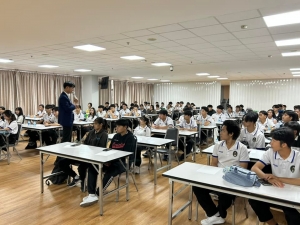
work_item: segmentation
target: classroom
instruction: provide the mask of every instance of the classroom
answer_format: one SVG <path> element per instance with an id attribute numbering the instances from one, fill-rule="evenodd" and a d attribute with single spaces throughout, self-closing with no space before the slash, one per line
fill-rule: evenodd
<path id="1" fill-rule="evenodd" d="M 300 105 L 298 93 L 300 86 L 300 0 L 236 0 L 220 1 L 216 0 L 118 1 L 57 1 L 12 1 L 1 1 L 0 55 L 0 224 L 20 224 L 114 225 L 212 225 L 216 224 L 235 225 L 300 225 Z"/>

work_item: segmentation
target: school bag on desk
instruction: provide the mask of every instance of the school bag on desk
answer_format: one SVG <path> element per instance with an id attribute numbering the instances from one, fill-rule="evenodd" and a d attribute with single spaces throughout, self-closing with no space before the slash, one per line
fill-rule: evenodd
<path id="1" fill-rule="evenodd" d="M 258 180 L 256 173 L 238 166 L 231 166 L 229 167 L 225 167 L 222 171 L 226 174 L 223 175 L 223 179 L 230 183 L 236 184 L 237 185 L 246 187 L 250 187 L 254 186 L 259 187 L 261 186 L 261 184 Z"/>

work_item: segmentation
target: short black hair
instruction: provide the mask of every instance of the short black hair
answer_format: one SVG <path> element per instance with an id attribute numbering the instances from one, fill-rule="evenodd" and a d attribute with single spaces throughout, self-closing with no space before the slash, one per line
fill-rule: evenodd
<path id="1" fill-rule="evenodd" d="M 283 107 L 286 107 L 286 105 L 283 105 Z"/>
<path id="2" fill-rule="evenodd" d="M 258 112 L 266 116 L 268 116 L 268 114 L 265 110 L 261 110 L 263 111 Z"/>
<path id="3" fill-rule="evenodd" d="M 17 111 L 18 110 L 19 112 L 18 116 L 25 115 L 23 113 L 23 109 L 20 107 L 16 107 L 15 111 Z"/>
<path id="4" fill-rule="evenodd" d="M 165 115 L 169 115 L 168 114 L 167 110 L 160 110 L 159 114 Z"/>
<path id="5" fill-rule="evenodd" d="M 94 121 L 94 123 L 97 122 L 95 123 L 102 124 L 102 128 L 105 132 L 107 130 L 108 126 L 107 121 L 101 117 L 97 117 Z"/>
<path id="6" fill-rule="evenodd" d="M 226 126 L 226 131 L 227 129 L 228 134 L 233 134 L 232 137 L 233 140 L 235 140 L 239 137 L 240 133 L 240 128 L 239 126 L 235 121 L 231 120 L 226 120 L 223 122 L 223 126 Z"/>
<path id="7" fill-rule="evenodd" d="M 209 108 L 213 108 L 213 106 L 211 105 L 206 106 Z"/>
<path id="8" fill-rule="evenodd" d="M 278 104 L 279 108 L 280 107 L 284 106 L 282 104 Z"/>
<path id="9" fill-rule="evenodd" d="M 188 111 L 184 111 L 184 115 L 187 115 L 191 117 L 193 116 L 193 114 L 189 109 Z"/>
<path id="10" fill-rule="evenodd" d="M 245 106 L 241 104 L 239 104 L 241 105 L 239 106 L 243 108 Z"/>
<path id="11" fill-rule="evenodd" d="M 5 107 L 4 106 L 0 106 L 1 109 L 4 110 L 5 110 Z"/>
<path id="12" fill-rule="evenodd" d="M 39 104 L 39 107 L 40 105 L 43 109 L 44 107 L 44 105 L 43 104 Z"/>
<path id="13" fill-rule="evenodd" d="M 113 104 L 112 103 L 109 107 L 109 108 L 114 107 L 115 109 L 115 105 Z"/>
<path id="14" fill-rule="evenodd" d="M 291 147 L 294 142 L 294 133 L 292 129 L 288 127 L 282 127 L 275 129 L 271 131 L 270 136 L 275 140 L 280 141 L 281 144 L 286 143 L 289 148 Z"/>
<path id="15" fill-rule="evenodd" d="M 6 110 L 2 113 L 7 117 L 9 117 L 11 121 L 15 121 L 16 119 L 15 114 L 12 113 L 11 110 Z"/>
<path id="16" fill-rule="evenodd" d="M 53 107 L 53 105 L 47 104 L 45 108 L 48 109 L 52 109 Z"/>
<path id="17" fill-rule="evenodd" d="M 201 109 L 207 111 L 205 112 L 209 112 L 208 107 L 204 106 L 202 106 Z"/>
<path id="18" fill-rule="evenodd" d="M 288 127 L 295 131 L 297 131 L 297 137 L 299 135 L 300 131 L 300 124 L 297 122 L 295 121 L 291 121 L 286 123 L 285 122 L 284 127 Z"/>
<path id="19" fill-rule="evenodd" d="M 256 123 L 258 118 L 258 114 L 256 112 L 252 111 L 249 112 L 247 112 L 244 117 L 245 118 L 243 118 L 245 122 L 251 122 Z"/>
<path id="20" fill-rule="evenodd" d="M 116 125 L 119 126 L 125 126 L 129 127 L 129 121 L 126 119 L 120 119 L 116 121 Z"/>
<path id="21" fill-rule="evenodd" d="M 104 103 L 109 105 L 109 102 L 106 102 Z"/>
<path id="22" fill-rule="evenodd" d="M 124 102 L 122 106 L 124 106 L 124 104 L 127 108 L 128 105 L 125 103 Z"/>
<path id="23" fill-rule="evenodd" d="M 240 105 L 238 105 L 235 107 L 240 109 Z"/>
<path id="24" fill-rule="evenodd" d="M 59 107 L 55 107 L 54 106 L 53 111 L 57 112 L 55 111 L 59 111 Z"/>
<path id="25" fill-rule="evenodd" d="M 283 113 L 286 114 L 290 117 L 292 117 L 292 120 L 290 121 L 298 121 L 299 120 L 298 115 L 298 114 L 291 110 L 287 110 Z"/>
<path id="26" fill-rule="evenodd" d="M 232 111 L 232 107 L 233 106 L 229 105 L 228 104 L 227 109 L 230 108 L 231 108 Z"/>
<path id="27" fill-rule="evenodd" d="M 218 104 L 217 109 L 219 109 L 223 110 L 225 108 L 221 105 L 219 105 Z"/>
<path id="28" fill-rule="evenodd" d="M 300 105 L 295 105 L 294 108 L 295 111 L 297 109 L 300 110 Z"/>
<path id="29" fill-rule="evenodd" d="M 104 106 L 103 105 L 99 105 L 98 108 L 100 108 L 104 109 Z"/>
<path id="30" fill-rule="evenodd" d="M 64 89 L 67 87 L 75 87 L 75 84 L 74 83 L 70 81 L 66 81 L 66 83 L 65 81 L 63 85 Z"/>
<path id="31" fill-rule="evenodd" d="M 88 105 L 91 105 L 92 108 L 92 103 L 89 102 Z"/>
<path id="32" fill-rule="evenodd" d="M 138 108 L 140 107 L 136 104 L 134 104 L 133 107 L 136 108 L 134 107 Z"/>
<path id="33" fill-rule="evenodd" d="M 81 110 L 81 105 L 76 105 L 76 108 L 80 108 Z"/>
<path id="34" fill-rule="evenodd" d="M 276 104 L 271 107 L 273 108 L 279 108 L 279 105 Z"/>

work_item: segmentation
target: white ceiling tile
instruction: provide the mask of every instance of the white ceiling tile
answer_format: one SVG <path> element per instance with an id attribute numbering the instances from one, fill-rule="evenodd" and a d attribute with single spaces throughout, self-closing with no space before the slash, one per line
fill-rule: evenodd
<path id="1" fill-rule="evenodd" d="M 217 52 L 208 52 L 204 54 L 211 56 L 222 55 L 227 56 L 228 54 L 228 53 L 221 51 Z"/>
<path id="2" fill-rule="evenodd" d="M 98 43 L 106 41 L 100 38 L 90 38 L 88 39 L 79 40 L 87 44 L 93 44 Z"/>
<path id="3" fill-rule="evenodd" d="M 145 45 L 140 45 L 132 46 L 133 49 L 140 50 L 147 50 L 156 49 L 156 47 L 155 46 L 149 45 L 143 44 Z"/>
<path id="4" fill-rule="evenodd" d="M 122 45 L 110 42 L 104 42 L 99 46 L 106 48 L 107 50 L 117 48 L 122 47 Z M 105 52 L 104 50 L 103 52 Z"/>
<path id="5" fill-rule="evenodd" d="M 261 43 L 265 42 L 269 42 L 273 41 L 272 37 L 270 36 L 260 36 L 262 37 L 258 37 L 246 38 L 240 39 L 241 42 L 245 44 Z"/>
<path id="6" fill-rule="evenodd" d="M 229 50 L 235 50 L 248 49 L 243 45 L 234 45 L 236 46 L 232 46 L 218 47 L 221 49 L 226 51 Z"/>
<path id="7" fill-rule="evenodd" d="M 144 29 L 145 30 L 140 30 L 134 31 L 123 33 L 125 35 L 129 37 L 137 37 L 151 35 L 154 33 L 148 30 Z"/>
<path id="8" fill-rule="evenodd" d="M 202 44 L 189 45 L 187 46 L 191 49 L 195 49 L 196 50 L 200 49 L 211 48 L 215 47 L 215 46 L 209 43 L 200 43 Z"/>
<path id="9" fill-rule="evenodd" d="M 129 47 L 122 47 L 120 48 L 113 49 L 117 52 L 123 53 L 128 52 L 132 52 L 136 50 L 134 50 Z"/>
<path id="10" fill-rule="evenodd" d="M 179 31 L 170 32 L 166 33 L 162 33 L 161 36 L 165 37 L 171 40 L 177 40 L 179 39 L 192 38 L 197 36 L 195 35 L 189 31 L 187 30 L 181 30 Z"/>
<path id="11" fill-rule="evenodd" d="M 300 32 L 296 32 L 292 33 L 280 34 L 272 35 L 272 36 L 275 41 L 280 40 L 292 39 L 296 38 L 300 38 Z"/>
<path id="12" fill-rule="evenodd" d="M 140 45 L 144 44 L 144 43 L 135 39 L 131 38 L 129 39 L 125 39 L 113 41 L 111 42 L 125 46 L 129 46 Z"/>
<path id="13" fill-rule="evenodd" d="M 213 52 L 225 52 L 220 49 L 215 47 L 214 48 L 200 49 L 197 50 L 202 53 Z"/>
<path id="14" fill-rule="evenodd" d="M 262 48 L 258 48 L 252 49 L 250 50 L 256 53 L 261 52 L 265 52 L 266 56 L 267 54 L 268 56 L 270 51 L 275 51 L 280 52 L 277 47 L 260 47 Z"/>
<path id="15" fill-rule="evenodd" d="M 194 37 L 196 38 L 190 38 L 178 40 L 174 41 L 180 44 L 185 45 L 195 44 L 202 43 L 206 42 L 206 41 L 199 37 Z"/>
<path id="16" fill-rule="evenodd" d="M 165 42 L 154 43 L 151 45 L 162 48 L 167 47 L 177 46 L 181 45 L 177 43 L 172 41 L 169 41 Z"/>
<path id="17" fill-rule="evenodd" d="M 123 39 L 129 38 L 128 37 L 122 34 L 112 34 L 114 35 L 101 36 L 100 38 L 105 40 L 106 41 L 113 41 Z"/>
<path id="18" fill-rule="evenodd" d="M 237 38 L 230 33 L 222 33 L 224 34 L 220 34 L 207 36 L 201 37 L 207 41 L 212 42 L 214 42 L 226 40 L 233 40 Z"/>
<path id="19" fill-rule="evenodd" d="M 178 24 L 170 24 L 172 25 L 161 26 L 148 29 L 149 30 L 155 33 L 162 33 L 175 31 L 179 30 L 183 30 L 184 28 Z"/>
<path id="20" fill-rule="evenodd" d="M 271 41 L 273 42 L 258 43 L 254 44 L 247 44 L 246 46 L 251 49 L 253 48 L 253 49 L 257 48 L 268 47 L 276 47 L 276 46 L 275 42 Z"/>
<path id="21" fill-rule="evenodd" d="M 213 42 L 213 46 L 214 45 L 218 47 L 231 46 L 237 45 L 239 45 L 242 43 L 238 40 L 227 40 L 225 41 Z"/>
<path id="22" fill-rule="evenodd" d="M 211 17 L 203 19 L 189 21 L 185 22 L 179 23 L 180 25 L 186 28 L 194 28 L 208 26 L 219 24 L 219 23 L 214 17 Z"/>
<path id="23" fill-rule="evenodd" d="M 168 41 L 168 39 L 160 35 L 156 34 L 152 35 L 139 37 L 136 37 L 135 39 L 142 42 L 152 44 L 152 43 L 156 43 L 161 42 Z M 148 39 L 153 39 L 153 38 L 157 40 L 153 41 L 149 41 Z"/>
<path id="24" fill-rule="evenodd" d="M 250 52 L 251 54 L 251 50 L 247 49 L 230 49 L 232 50 L 227 50 L 225 51 L 231 54 L 240 53 L 249 53 Z"/>
<path id="25" fill-rule="evenodd" d="M 146 52 L 154 54 L 164 53 L 168 52 L 170 52 L 164 49 L 154 49 L 152 50 L 147 50 Z"/>
<path id="26" fill-rule="evenodd" d="M 248 11 L 239 12 L 235 13 L 229 14 L 215 17 L 222 23 L 226 23 L 236 21 L 244 20 L 253 18 L 260 17 L 260 15 L 258 11 L 256 10 L 252 10 Z"/>
<path id="27" fill-rule="evenodd" d="M 267 28 L 261 28 L 259 29 L 248 30 L 244 31 L 234 32 L 232 33 L 238 38 L 246 38 L 257 37 L 269 35 L 269 32 Z"/>
<path id="28" fill-rule="evenodd" d="M 267 26 L 266 25 L 263 19 L 264 18 L 255 18 L 253 19 L 245 20 L 234 22 L 222 24 L 231 32 L 238 31 L 243 31 L 241 27 L 242 25 L 246 25 L 248 26 L 247 30 L 255 29 L 259 28 L 263 28 Z"/>
<path id="29" fill-rule="evenodd" d="M 180 55 L 185 55 L 186 56 L 192 54 L 197 54 L 198 52 L 194 50 L 190 50 L 192 49 L 185 51 L 178 51 L 177 54 Z"/>
<path id="30" fill-rule="evenodd" d="M 167 47 L 163 48 L 173 52 L 180 51 L 184 51 L 189 50 L 191 49 L 185 46 L 173 46 L 171 47 Z"/>
<path id="31" fill-rule="evenodd" d="M 270 27 L 269 29 L 270 33 L 274 35 L 275 34 L 281 34 L 288 33 L 299 32 L 300 30 L 300 24 L 291 24 L 293 25 L 278 26 L 274 27 Z"/>
<path id="32" fill-rule="evenodd" d="M 212 26 L 197 28 L 190 29 L 190 31 L 199 36 L 205 36 L 209 35 L 225 33 L 228 32 L 222 25 L 212 25 Z"/>
<path id="33" fill-rule="evenodd" d="M 82 41 L 72 41 L 74 42 L 69 42 L 63 43 L 60 45 L 69 46 L 67 47 L 72 47 L 81 45 L 88 44 Z"/>

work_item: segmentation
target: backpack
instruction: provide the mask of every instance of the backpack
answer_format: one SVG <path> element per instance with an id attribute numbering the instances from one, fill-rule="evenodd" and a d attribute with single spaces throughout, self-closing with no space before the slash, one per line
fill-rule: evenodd
<path id="1" fill-rule="evenodd" d="M 64 158 L 58 157 L 57 157 L 55 161 L 53 170 L 52 170 L 51 174 L 61 172 L 60 174 L 49 177 L 45 182 L 47 185 L 53 184 L 57 184 L 57 185 L 65 183 L 68 177 L 68 175 L 62 172 L 61 168 L 59 166 L 59 161 Z M 51 180 L 51 184 L 50 182 Z"/>
<path id="2" fill-rule="evenodd" d="M 238 166 L 231 166 L 223 169 L 223 171 L 225 174 L 223 175 L 223 179 L 230 183 L 241 186 L 248 187 L 256 186 L 260 188 L 261 184 L 258 180 L 256 173 Z"/>

